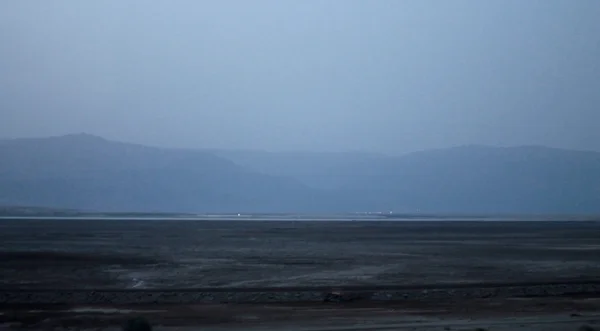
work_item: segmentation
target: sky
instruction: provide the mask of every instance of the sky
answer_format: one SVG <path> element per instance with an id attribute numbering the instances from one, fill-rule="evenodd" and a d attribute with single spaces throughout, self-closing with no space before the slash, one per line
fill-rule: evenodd
<path id="1" fill-rule="evenodd" d="M 165 147 L 324 151 L 366 151 L 392 154 L 469 144 L 504 146 L 521 145 L 542 145 L 566 148 L 600 150 L 600 1 L 596 0 L 411 0 L 274 0 L 80 1 L 0 1 L 0 136 L 7 138 L 50 136 L 85 132 L 111 139 Z"/>

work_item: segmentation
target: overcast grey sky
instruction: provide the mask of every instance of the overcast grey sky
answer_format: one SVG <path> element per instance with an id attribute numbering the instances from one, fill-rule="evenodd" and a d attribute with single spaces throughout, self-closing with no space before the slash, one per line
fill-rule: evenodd
<path id="1" fill-rule="evenodd" d="M 127 1 L 56 1 L 0 1 L 0 135 L 6 137 L 42 136 L 86 132 L 112 139 L 164 146 L 267 149 L 272 150 L 360 150 L 393 153 L 466 144 L 512 145 L 537 144 L 561 147 L 600 150 L 600 0 L 482 0 L 460 1 L 349 0 Z"/>

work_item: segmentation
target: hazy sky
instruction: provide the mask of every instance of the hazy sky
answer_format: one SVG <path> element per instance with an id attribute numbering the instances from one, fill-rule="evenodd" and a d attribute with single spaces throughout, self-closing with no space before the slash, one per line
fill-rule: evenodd
<path id="1" fill-rule="evenodd" d="M 532 144 L 600 150 L 600 0 L 483 0 L 460 1 L 354 0 L 122 1 L 54 1 L 0 1 L 0 137 L 42 136 L 86 132 L 114 139 L 163 146 L 265 149 L 270 150 L 360 150 L 398 153 L 427 148 L 469 144 L 513 145 Z"/>

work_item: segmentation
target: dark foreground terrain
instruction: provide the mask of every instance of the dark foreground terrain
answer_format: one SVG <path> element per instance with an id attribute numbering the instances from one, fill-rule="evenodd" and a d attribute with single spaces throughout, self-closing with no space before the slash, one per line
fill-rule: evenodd
<path id="1" fill-rule="evenodd" d="M 253 287 L 336 285 L 389 285 L 480 282 L 507 282 L 600 279 L 600 222 L 552 221 L 495 221 L 491 222 L 463 221 L 330 222 L 220 221 L 160 220 L 16 220 L 0 220 L 0 287 L 23 288 L 139 288 Z"/>
<path id="2" fill-rule="evenodd" d="M 44 305 L 26 306 L 0 306 L 0 329 L 57 330 L 119 330 L 128 318 L 142 316 L 148 319 L 155 330 L 282 330 L 302 331 L 389 330 L 450 331 L 455 330 L 474 331 L 478 330 L 563 331 L 589 331 L 600 330 L 600 299 L 588 297 L 562 298 L 537 298 L 489 299 L 450 301 L 411 301 L 389 304 L 326 304 L 212 305 L 144 305 L 112 306 L 100 305 L 92 306 Z"/>
<path id="3" fill-rule="evenodd" d="M 330 222 L 248 222 L 163 220 L 21 220 L 0 220 L 0 329 L 61 330 L 118 330 L 131 316 L 146 316 L 157 330 L 291 330 L 295 331 L 392 330 L 458 330 L 587 331 L 600 330 L 600 223 L 571 221 L 483 222 L 470 221 Z M 315 287 L 344 286 L 380 288 L 368 296 L 383 300 L 360 300 L 352 302 L 324 302 Z M 258 287 L 296 287 L 288 296 Z M 245 297 L 242 304 L 235 304 L 231 297 Z M 395 300 L 388 300 L 395 290 Z"/>

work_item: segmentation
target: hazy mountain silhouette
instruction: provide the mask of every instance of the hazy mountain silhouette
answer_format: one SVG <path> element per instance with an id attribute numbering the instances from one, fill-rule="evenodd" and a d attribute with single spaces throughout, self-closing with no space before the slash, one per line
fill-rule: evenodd
<path id="1" fill-rule="evenodd" d="M 423 151 L 396 157 L 373 154 L 347 153 L 281 153 L 222 151 L 218 154 L 246 167 L 265 173 L 294 178 L 311 187 L 338 191 L 340 196 L 351 197 L 357 205 L 369 210 L 388 210 L 412 212 L 489 213 L 600 213 L 600 153 L 558 149 L 539 146 L 527 146 L 506 148 L 472 145 L 445 149 Z"/>
<path id="2" fill-rule="evenodd" d="M 211 212 L 319 212 L 390 210 L 403 212 L 474 213 L 600 213 L 600 153 L 573 151 L 534 146 L 507 148 L 468 146 L 419 152 L 397 157 L 363 153 L 276 153 L 245 151 L 208 151 L 164 149 L 110 141 L 84 134 L 48 138 L 0 140 L 0 204 L 116 211 Z"/>
<path id="3" fill-rule="evenodd" d="M 294 178 L 311 187 L 322 189 L 333 189 L 342 187 L 349 180 L 341 175 L 339 171 L 349 166 L 359 169 L 363 167 L 367 169 L 374 164 L 378 164 L 390 158 L 380 154 L 355 152 L 347 153 L 305 152 L 274 152 L 239 150 L 213 150 L 212 152 L 248 169 L 261 173 Z"/>
<path id="4" fill-rule="evenodd" d="M 320 209 L 311 203 L 315 197 L 311 189 L 293 179 L 282 178 L 250 172 L 230 161 L 206 152 L 186 150 L 164 149 L 108 141 L 98 137 L 83 134 L 39 139 L 19 139 L 0 142 L 0 202 L 6 204 L 44 206 L 110 211 L 213 211 L 217 212 L 240 211 L 287 211 Z"/>
<path id="5" fill-rule="evenodd" d="M 349 167 L 344 170 L 346 174 L 354 174 L 345 189 L 361 190 L 363 194 L 384 197 L 394 197 L 393 202 L 403 201 L 399 207 L 405 206 L 412 210 L 444 212 L 541 213 L 592 213 L 600 211 L 600 153 L 572 151 L 540 147 L 497 148 L 478 146 L 467 146 L 454 148 L 414 153 L 401 157 L 391 159 L 367 169 Z"/>

